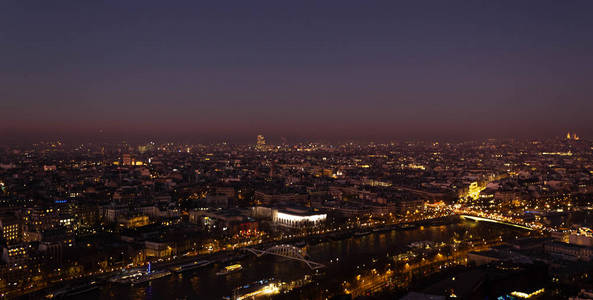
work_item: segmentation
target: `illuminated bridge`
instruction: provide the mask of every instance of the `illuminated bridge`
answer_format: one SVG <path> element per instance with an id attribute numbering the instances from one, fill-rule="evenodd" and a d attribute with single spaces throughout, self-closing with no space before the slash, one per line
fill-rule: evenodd
<path id="1" fill-rule="evenodd" d="M 254 254 L 258 257 L 268 254 L 287 258 L 300 261 L 305 263 L 312 270 L 319 269 L 325 267 L 325 265 L 306 259 L 302 253 L 301 249 L 291 245 L 277 245 L 264 250 L 249 248 L 242 248 L 242 250 L 250 252 Z"/>
<path id="2" fill-rule="evenodd" d="M 482 221 L 495 223 L 516 227 L 528 230 L 533 230 L 532 228 L 525 226 L 497 220 L 493 219 L 475 216 L 467 215 L 461 215 L 462 218 L 468 219 L 476 221 Z"/>

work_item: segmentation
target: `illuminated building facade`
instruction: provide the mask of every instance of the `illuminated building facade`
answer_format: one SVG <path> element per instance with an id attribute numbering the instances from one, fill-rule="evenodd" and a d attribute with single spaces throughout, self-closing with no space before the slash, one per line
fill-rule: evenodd
<path id="1" fill-rule="evenodd" d="M 309 226 L 317 226 L 321 224 L 326 220 L 327 216 L 326 214 L 309 213 L 301 211 L 293 210 L 274 210 L 272 214 L 272 219 L 274 224 L 285 227 L 293 228 L 297 228 Z"/>
<path id="2" fill-rule="evenodd" d="M 477 199 L 482 189 L 480 187 L 477 182 L 472 182 L 469 187 L 468 197 L 469 197 L 473 199 Z"/>
<path id="3" fill-rule="evenodd" d="M 2 239 L 9 243 L 19 242 L 22 237 L 22 227 L 20 222 L 15 218 L 2 218 L 0 221 L 0 231 L 2 234 Z"/>
<path id="4" fill-rule="evenodd" d="M 146 256 L 149 257 L 163 257 L 170 256 L 172 252 L 173 249 L 167 243 L 158 241 L 145 241 L 144 244 L 144 251 Z"/>
<path id="5" fill-rule="evenodd" d="M 9 265 L 20 265 L 24 264 L 28 260 L 30 251 L 32 250 L 31 244 L 25 243 L 16 244 L 8 245 L 3 248 L 2 257 L 2 261 Z"/>
<path id="6" fill-rule="evenodd" d="M 75 225 L 74 219 L 70 205 L 66 202 L 62 202 L 63 200 L 55 201 L 55 206 L 51 207 L 34 207 L 26 210 L 26 213 L 24 218 L 25 228 L 29 231 L 41 231 L 64 227 L 65 227 L 72 231 Z"/>
<path id="7" fill-rule="evenodd" d="M 149 224 L 149 220 L 148 216 L 144 215 L 138 215 L 140 216 L 121 217 L 118 219 L 120 226 L 127 228 L 135 228 L 145 226 Z"/>

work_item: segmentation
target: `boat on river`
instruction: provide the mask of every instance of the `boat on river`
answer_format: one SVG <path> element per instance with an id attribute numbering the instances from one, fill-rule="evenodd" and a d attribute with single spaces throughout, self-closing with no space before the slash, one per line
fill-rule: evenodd
<path id="1" fill-rule="evenodd" d="M 120 274 L 113 277 L 109 280 L 110 282 L 126 284 L 130 284 L 132 285 L 141 283 L 164 277 L 171 275 L 171 272 L 167 270 L 160 270 L 156 271 L 152 270 L 150 262 L 146 270 L 140 269 L 136 269 L 125 271 Z"/>
<path id="2" fill-rule="evenodd" d="M 143 274 L 140 276 L 131 279 L 129 283 L 133 285 L 142 283 L 156 279 L 162 278 L 171 275 L 171 272 L 167 270 L 158 270 L 160 271 L 155 271 L 148 273 Z"/>
<path id="3" fill-rule="evenodd" d="M 227 275 L 232 273 L 241 271 L 243 267 L 239 264 L 235 264 L 226 267 L 222 270 L 216 273 L 217 276 L 222 276 Z"/>

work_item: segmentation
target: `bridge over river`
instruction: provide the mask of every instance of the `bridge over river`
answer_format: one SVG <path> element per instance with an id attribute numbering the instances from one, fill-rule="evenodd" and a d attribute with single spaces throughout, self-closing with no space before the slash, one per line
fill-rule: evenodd
<path id="1" fill-rule="evenodd" d="M 482 221 L 496 223 L 515 227 L 528 230 L 534 230 L 531 228 L 523 225 L 511 223 L 509 222 L 501 221 L 494 219 L 476 216 L 468 215 L 463 215 L 462 213 L 461 218 L 463 218 L 468 219 L 476 221 Z"/>
<path id="2" fill-rule="evenodd" d="M 312 270 L 320 269 L 326 266 L 324 265 L 310 260 L 305 257 L 300 249 L 294 246 L 284 244 L 280 245 L 273 246 L 265 250 L 261 250 L 252 248 L 243 248 L 242 250 L 255 254 L 258 257 L 268 254 L 287 258 L 303 262 Z"/>

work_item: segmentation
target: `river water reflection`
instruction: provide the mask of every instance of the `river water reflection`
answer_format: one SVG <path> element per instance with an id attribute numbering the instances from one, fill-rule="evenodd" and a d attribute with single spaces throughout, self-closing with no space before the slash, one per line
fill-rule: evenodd
<path id="1" fill-rule="evenodd" d="M 464 220 L 450 225 L 424 227 L 408 230 L 395 230 L 384 232 L 376 232 L 363 236 L 356 236 L 336 241 L 330 240 L 314 245 L 307 245 L 306 250 L 311 260 L 327 265 L 323 270 L 324 275 L 319 277 L 320 285 L 313 283 L 309 289 L 315 289 L 339 284 L 343 280 L 349 279 L 358 271 L 357 266 L 361 268 L 373 258 L 385 258 L 388 253 L 396 253 L 412 242 L 425 240 L 450 242 L 453 238 L 462 239 L 502 235 L 506 240 L 525 234 L 525 231 L 502 225 Z M 91 293 L 77 296 L 77 299 L 220 299 L 224 296 L 230 296 L 235 287 L 251 282 L 271 277 L 284 281 L 295 280 L 313 272 L 303 263 L 285 258 L 267 255 L 259 258 L 251 255 L 239 262 L 245 267 L 242 271 L 224 276 L 216 276 L 216 272 L 223 268 L 224 264 L 215 264 L 199 269 L 189 271 L 135 286 L 111 284 Z M 289 298 L 298 298 L 298 295 Z"/>

